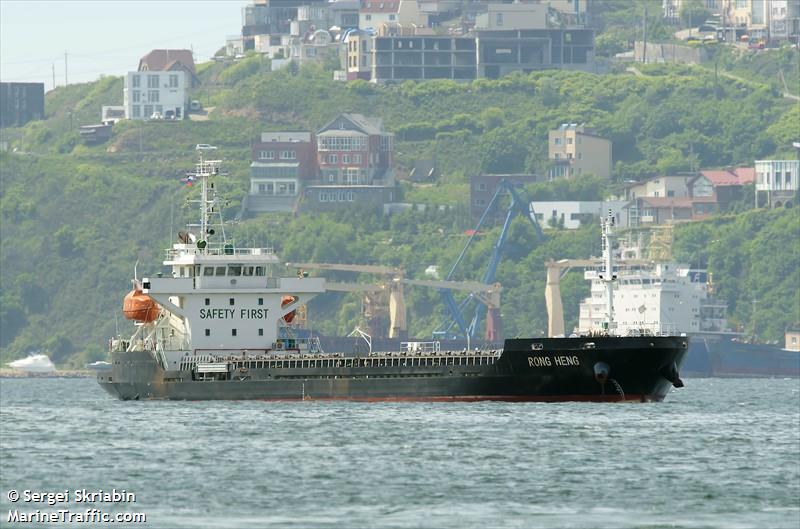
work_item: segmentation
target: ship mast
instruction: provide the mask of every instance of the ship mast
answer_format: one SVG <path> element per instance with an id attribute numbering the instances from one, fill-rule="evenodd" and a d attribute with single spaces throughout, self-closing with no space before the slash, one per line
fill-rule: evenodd
<path id="1" fill-rule="evenodd" d="M 605 287 L 606 299 L 606 320 L 604 324 L 606 332 L 611 333 L 615 327 L 614 320 L 613 294 L 614 290 L 613 285 L 617 279 L 617 275 L 613 272 L 613 242 L 616 237 L 613 232 L 615 221 L 614 216 L 609 208 L 608 214 L 605 218 L 601 219 L 602 245 L 604 265 L 604 270 L 599 274 L 599 278 L 603 283 Z"/>
<path id="2" fill-rule="evenodd" d="M 197 246 L 203 254 L 208 253 L 208 244 L 210 236 L 214 235 L 215 231 L 212 227 L 211 216 L 214 212 L 218 202 L 218 198 L 213 185 L 210 181 L 210 177 L 219 175 L 220 160 L 206 160 L 203 152 L 217 149 L 210 145 L 201 144 L 196 147 L 200 158 L 194 177 L 200 179 L 201 183 L 201 194 L 200 205 L 201 207 L 200 232 L 198 236 Z M 220 219 L 220 228 L 222 232 L 223 244 L 225 241 L 224 228 Z M 221 216 L 221 211 L 218 207 L 217 211 Z"/>

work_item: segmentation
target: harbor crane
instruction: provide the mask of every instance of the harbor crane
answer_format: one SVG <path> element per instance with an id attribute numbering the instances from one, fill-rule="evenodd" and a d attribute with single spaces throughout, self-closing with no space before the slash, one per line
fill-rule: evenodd
<path id="1" fill-rule="evenodd" d="M 487 268 L 482 279 L 482 284 L 494 284 L 498 265 L 504 249 L 512 220 L 518 215 L 527 219 L 532 226 L 538 242 L 544 241 L 545 236 L 535 217 L 530 200 L 521 188 L 517 188 L 514 184 L 504 179 L 500 182 L 496 191 L 455 262 L 446 277 L 447 282 L 451 280 L 470 246 L 491 212 L 497 207 L 502 196 L 509 195 L 510 201 L 500 235 L 494 245 Z M 447 336 L 454 325 L 467 340 L 474 338 L 485 313 L 487 317 L 484 339 L 491 342 L 500 340 L 502 336 L 501 321 L 499 308 L 482 302 L 479 297 L 472 294 L 459 303 L 456 302 L 451 289 L 440 289 L 440 294 L 449 314 L 449 319 L 444 321 L 434 333 L 434 336 Z M 477 301 L 468 324 L 463 313 L 470 301 Z"/>

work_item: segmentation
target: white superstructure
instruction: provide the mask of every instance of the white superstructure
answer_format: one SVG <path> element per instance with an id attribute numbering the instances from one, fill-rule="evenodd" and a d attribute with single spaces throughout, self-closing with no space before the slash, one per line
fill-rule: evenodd
<path id="1" fill-rule="evenodd" d="M 213 178 L 220 174 L 220 160 L 204 160 L 204 154 L 215 149 L 207 145 L 198 145 L 200 160 L 195 170 L 186 177 L 201 184 L 200 222 L 179 235 L 180 241 L 167 250 L 167 256 L 164 263 L 172 272 L 135 280 L 136 289 L 159 304 L 158 316 L 152 321 L 136 321 L 137 331 L 130 340 L 112 339 L 111 350 L 151 350 L 159 361 L 170 366 L 178 365 L 185 356 L 215 357 L 252 352 L 256 354 L 277 350 L 309 350 L 307 341 L 281 338 L 280 328 L 288 325 L 285 317 L 325 290 L 325 280 L 321 278 L 295 277 L 279 277 L 283 266 L 271 248 L 239 248 L 225 240 L 220 214 L 221 202 L 214 189 Z M 214 215 L 220 218 L 219 224 L 211 221 Z"/>
<path id="2" fill-rule="evenodd" d="M 716 304 L 710 299 L 706 270 L 691 269 L 688 265 L 672 262 L 618 269 L 618 276 L 613 293 L 614 320 L 617 334 L 624 335 L 647 333 L 660 334 L 736 334 L 728 331 L 724 305 Z M 594 270 L 587 270 L 584 277 L 591 281 L 591 295 L 580 304 L 578 328 L 581 332 L 601 327 L 606 320 L 607 289 Z"/>

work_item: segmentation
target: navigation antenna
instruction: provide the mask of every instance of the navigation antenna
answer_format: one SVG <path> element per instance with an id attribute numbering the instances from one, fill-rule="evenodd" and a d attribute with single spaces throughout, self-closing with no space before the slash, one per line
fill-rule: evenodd
<path id="1" fill-rule="evenodd" d="M 216 191 L 210 178 L 225 174 L 220 172 L 221 160 L 207 160 L 204 152 L 216 150 L 215 146 L 204 144 L 199 144 L 195 147 L 199 154 L 199 161 L 193 174 L 186 175 L 191 179 L 199 179 L 201 183 L 201 194 L 200 205 L 201 213 L 197 246 L 203 253 L 208 253 L 208 243 L 211 236 L 215 235 L 214 225 L 219 227 L 221 233 L 223 246 L 227 243 L 222 216 L 222 198 Z M 219 219 L 218 224 L 212 224 L 211 217 L 216 213 Z"/>
<path id="2" fill-rule="evenodd" d="M 606 296 L 606 321 L 604 325 L 606 332 L 611 333 L 615 326 L 614 321 L 613 294 L 613 284 L 617 279 L 617 275 L 613 271 L 613 242 L 616 237 L 613 231 L 615 224 L 615 219 L 610 208 L 609 208 L 608 215 L 603 219 L 601 219 L 602 243 L 602 247 L 604 263 L 604 270 L 598 276 L 605 286 Z"/>

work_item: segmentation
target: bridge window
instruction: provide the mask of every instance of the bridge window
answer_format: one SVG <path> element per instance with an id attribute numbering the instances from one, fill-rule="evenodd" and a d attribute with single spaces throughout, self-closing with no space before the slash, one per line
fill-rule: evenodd
<path id="1" fill-rule="evenodd" d="M 216 270 L 215 275 L 218 276 L 225 276 L 226 271 L 226 267 L 224 266 L 218 266 L 220 267 L 216 267 Z"/>
<path id="2" fill-rule="evenodd" d="M 242 269 L 242 265 L 230 265 L 228 268 L 228 276 L 241 276 Z"/>
<path id="3" fill-rule="evenodd" d="M 263 266 L 256 266 L 255 269 L 255 275 L 258 276 L 264 276 L 265 274 L 265 270 Z"/>
<path id="4" fill-rule="evenodd" d="M 207 266 L 205 267 L 204 268 L 203 275 L 206 276 L 213 276 L 214 274 L 214 267 Z"/>
<path id="5" fill-rule="evenodd" d="M 252 266 L 247 266 L 243 267 L 243 275 L 246 276 L 253 276 L 254 271 L 254 267 Z"/>

